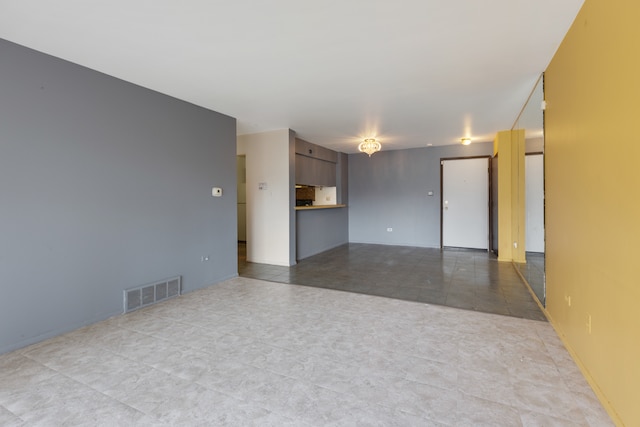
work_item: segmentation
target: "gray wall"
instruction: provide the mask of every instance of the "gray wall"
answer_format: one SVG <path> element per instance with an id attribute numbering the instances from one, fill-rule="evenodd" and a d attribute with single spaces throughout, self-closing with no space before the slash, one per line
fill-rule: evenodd
<path id="1" fill-rule="evenodd" d="M 337 180 L 336 199 L 338 204 L 348 204 L 348 161 L 349 157 L 348 154 L 339 152 L 338 155 L 338 161 L 336 166 Z"/>
<path id="2" fill-rule="evenodd" d="M 492 142 L 486 143 L 474 143 L 469 146 L 455 145 L 379 152 L 370 157 L 361 153 L 349 154 L 349 242 L 364 243 L 426 247 L 440 247 L 440 158 L 466 157 L 492 154 Z M 433 196 L 427 196 L 428 191 L 433 191 Z M 386 232 L 387 228 L 392 228 L 393 232 Z"/>
<path id="3" fill-rule="evenodd" d="M 0 353 L 112 316 L 122 311 L 122 290 L 176 275 L 183 275 L 183 290 L 189 292 L 237 275 L 236 226 L 236 140 L 234 119 L 49 56 L 0 40 L 0 326 Z M 224 187 L 223 198 L 211 198 L 212 186 Z M 202 255 L 210 255 L 210 262 L 201 262 Z"/>
<path id="4" fill-rule="evenodd" d="M 341 245 L 348 243 L 348 215 L 349 217 L 348 208 L 332 208 L 328 209 L 304 210 L 297 211 L 297 218 L 296 222 L 297 234 L 297 245 L 296 249 L 298 261 L 303 259 Z"/>

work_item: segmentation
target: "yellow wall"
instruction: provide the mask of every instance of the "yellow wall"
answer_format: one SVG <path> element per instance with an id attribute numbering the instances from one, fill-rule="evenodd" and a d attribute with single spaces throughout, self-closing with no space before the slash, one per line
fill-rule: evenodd
<path id="1" fill-rule="evenodd" d="M 505 261 L 526 262 L 525 257 L 525 192 L 524 172 L 525 138 L 524 130 L 499 131 L 494 140 L 494 156 L 497 155 L 498 162 L 498 181 L 497 185 L 498 191 L 498 261 Z M 517 242 L 517 249 L 513 244 Z"/>
<path id="2" fill-rule="evenodd" d="M 525 235 L 525 212 L 526 208 L 525 197 L 525 129 L 511 130 L 512 137 L 511 176 L 511 216 L 512 240 L 517 243 L 517 247 L 514 247 L 512 253 L 514 262 L 526 263 L 525 248 L 526 248 Z"/>
<path id="3" fill-rule="evenodd" d="M 546 267 L 547 279 L 547 311 L 554 325 L 617 423 L 621 425 L 640 426 L 640 269 L 640 131 L 640 24 L 640 0 L 587 0 L 545 73 L 545 96 L 547 103 L 545 122 Z M 587 326 L 591 315 L 591 333 Z"/>

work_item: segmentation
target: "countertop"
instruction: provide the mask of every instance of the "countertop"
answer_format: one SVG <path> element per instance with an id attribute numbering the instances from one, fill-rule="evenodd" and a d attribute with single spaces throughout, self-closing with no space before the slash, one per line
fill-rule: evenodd
<path id="1" fill-rule="evenodd" d="M 309 210 L 326 209 L 339 208 L 343 208 L 347 206 L 344 204 L 337 204 L 335 205 L 325 205 L 305 206 L 296 206 L 295 208 L 296 212 L 298 210 Z"/>

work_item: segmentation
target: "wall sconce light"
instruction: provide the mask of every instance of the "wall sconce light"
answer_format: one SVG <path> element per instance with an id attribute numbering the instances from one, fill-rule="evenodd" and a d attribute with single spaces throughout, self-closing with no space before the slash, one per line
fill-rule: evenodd
<path id="1" fill-rule="evenodd" d="M 358 146 L 359 151 L 366 153 L 371 157 L 372 154 L 381 150 L 381 144 L 374 138 L 368 138 L 361 142 Z"/>
<path id="2" fill-rule="evenodd" d="M 470 145 L 471 141 L 471 138 L 467 137 L 463 138 L 461 140 L 462 145 Z"/>

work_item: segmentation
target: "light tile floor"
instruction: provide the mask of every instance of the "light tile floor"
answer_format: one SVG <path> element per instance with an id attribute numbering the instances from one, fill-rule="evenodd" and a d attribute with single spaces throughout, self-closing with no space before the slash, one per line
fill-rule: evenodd
<path id="1" fill-rule="evenodd" d="M 213 425 L 248 426 L 608 426 L 612 423 L 549 324 L 543 322 L 347 292 L 269 282 L 247 278 L 238 278 L 121 316 L 0 356 L 0 426 L 123 426 L 154 425 L 206 426 Z"/>

